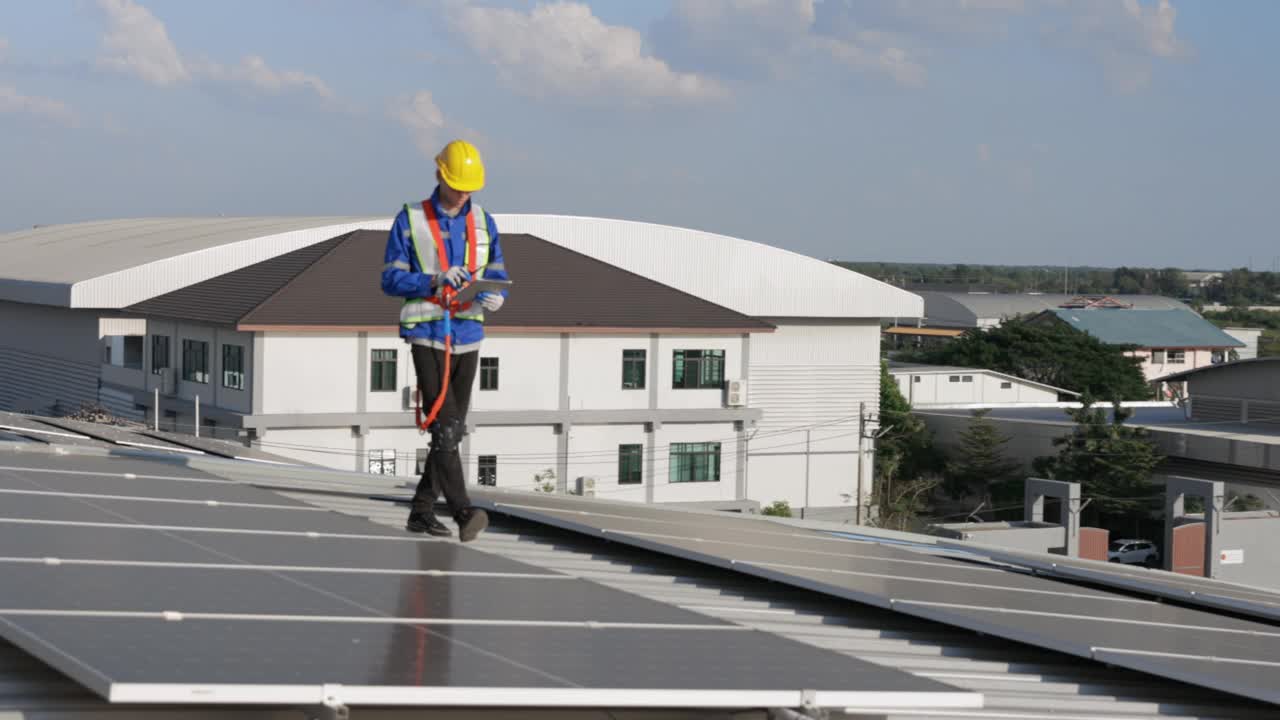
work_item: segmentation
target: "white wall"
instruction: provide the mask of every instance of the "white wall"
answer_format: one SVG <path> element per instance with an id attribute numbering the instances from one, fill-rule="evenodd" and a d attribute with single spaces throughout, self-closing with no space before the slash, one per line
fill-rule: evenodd
<path id="1" fill-rule="evenodd" d="M 654 498 L 656 502 L 693 502 L 735 499 L 737 458 L 735 434 L 730 424 L 681 424 L 664 424 L 655 434 L 656 454 L 654 486 Z M 670 447 L 672 443 L 699 443 L 704 442 L 721 442 L 721 469 L 719 482 L 692 482 L 670 483 L 671 460 Z"/>
<path id="2" fill-rule="evenodd" d="M 805 505 L 806 441 L 814 454 L 807 461 L 810 506 L 853 504 L 843 496 L 857 493 L 857 418 L 861 401 L 870 416 L 879 410 L 879 325 L 874 320 L 847 324 L 824 324 L 780 323 L 776 333 L 751 336 L 748 404 L 764 411 L 756 436 L 750 441 L 747 497 L 765 504 L 784 499 L 796 507 Z M 863 496 L 870 493 L 872 441 L 864 443 Z"/>
<path id="3" fill-rule="evenodd" d="M 1056 392 L 1011 378 L 993 375 L 979 371 L 938 373 L 932 372 L 913 372 L 905 369 L 893 373 L 901 392 L 913 406 L 924 407 L 941 404 L 1013 402 L 1036 403 L 1057 402 L 1058 397 Z M 1006 383 L 1010 384 L 1008 388 L 1001 387 Z M 966 377 L 970 378 L 969 382 L 963 381 Z M 960 378 L 953 383 L 952 378 Z"/>
<path id="4" fill-rule="evenodd" d="M 362 387 L 355 387 L 356 393 L 364 395 L 366 412 L 396 412 L 404 410 L 404 387 L 416 387 L 417 379 L 413 363 L 411 347 L 395 334 L 371 334 L 367 337 L 367 348 L 363 355 L 358 355 L 357 362 L 364 365 L 364 382 Z M 394 350 L 396 354 L 396 382 L 394 391 L 371 391 L 373 368 L 372 359 L 374 350 Z M 358 382 L 358 377 L 348 379 L 353 386 Z"/>
<path id="5" fill-rule="evenodd" d="M 472 395 L 472 410 L 554 410 L 559 408 L 559 379 L 560 339 L 558 335 L 498 335 L 487 337 L 479 351 L 482 358 L 495 356 L 499 361 L 499 389 L 495 391 L 480 391 L 479 386 L 480 373 L 477 369 L 475 390 Z"/>
<path id="6" fill-rule="evenodd" d="M 648 452 L 648 437 L 643 425 L 575 425 L 570 429 L 567 486 L 573 492 L 576 478 L 580 476 L 594 476 L 597 480 L 595 496 L 606 499 L 644 502 L 646 498 L 645 484 L 650 480 L 642 473 L 642 483 L 638 485 L 620 485 L 618 481 L 618 446 L 625 444 L 640 444 L 644 453 Z M 642 462 L 642 470 L 647 473 L 648 465 L 647 460 Z M 731 434 L 722 430 L 720 434 Z"/>
<path id="7" fill-rule="evenodd" d="M 569 408 L 574 409 L 643 409 L 649 406 L 649 376 L 654 360 L 650 351 L 651 339 L 647 333 L 621 336 L 570 336 Z M 643 389 L 622 389 L 623 350 L 643 350 L 646 355 L 646 383 Z M 669 390 L 670 378 L 668 374 L 665 380 Z M 659 376 L 659 387 L 663 381 Z"/>
<path id="8" fill-rule="evenodd" d="M 357 406 L 358 340 L 354 334 L 324 333 L 290 334 L 292 333 L 264 333 L 264 367 L 255 369 L 263 385 L 261 412 L 265 414 L 299 413 L 354 412 Z"/>
<path id="9" fill-rule="evenodd" d="M 658 404 L 659 408 L 714 408 L 723 406 L 724 393 L 723 389 L 672 389 L 674 354 L 675 350 L 721 350 L 725 351 L 724 370 L 725 380 L 741 378 L 742 348 L 742 337 L 737 335 L 723 335 L 691 336 L 664 336 L 659 338 L 657 364 Z"/>
<path id="10" fill-rule="evenodd" d="M 534 486 L 533 475 L 549 468 L 553 470 L 557 469 L 557 437 L 552 426 L 481 426 L 470 436 L 467 450 L 465 471 L 467 482 L 473 484 L 477 482 L 478 457 L 482 455 L 497 455 L 497 486 L 501 488 L 525 490 L 532 490 Z"/>
<path id="11" fill-rule="evenodd" d="M 202 406 L 214 406 L 235 412 L 249 414 L 252 410 L 252 384 L 254 380 L 254 339 L 252 334 L 204 325 L 168 321 L 152 320 L 147 322 L 143 348 L 144 363 L 142 370 L 122 374 L 118 368 L 103 368 L 103 379 L 136 388 L 149 391 L 159 386 L 162 378 L 152 372 L 154 366 L 152 336 L 161 335 L 169 338 L 170 352 L 169 363 L 175 378 L 175 386 L 178 396 L 190 401 L 199 395 Z M 203 383 L 182 381 L 183 339 L 199 340 L 209 343 L 208 356 L 209 383 Z M 240 345 L 244 353 L 244 389 L 223 387 L 223 345 Z"/>

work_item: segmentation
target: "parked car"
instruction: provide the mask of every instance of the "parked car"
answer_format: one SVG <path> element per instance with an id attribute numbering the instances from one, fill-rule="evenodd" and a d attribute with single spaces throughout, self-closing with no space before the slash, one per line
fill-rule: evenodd
<path id="1" fill-rule="evenodd" d="M 1109 547 L 1108 556 L 1108 561 L 1125 564 L 1140 564 L 1149 567 L 1159 566 L 1160 560 L 1159 550 L 1153 542 L 1139 539 L 1120 539 L 1112 542 Z"/>

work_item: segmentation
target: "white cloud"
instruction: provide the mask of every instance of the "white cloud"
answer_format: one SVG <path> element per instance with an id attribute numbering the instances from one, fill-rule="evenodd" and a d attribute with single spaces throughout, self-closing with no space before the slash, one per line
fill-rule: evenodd
<path id="1" fill-rule="evenodd" d="M 107 25 L 97 63 L 99 67 L 134 75 L 151 84 L 165 86 L 186 82 L 191 76 L 169 37 L 165 25 L 146 8 L 130 0 L 98 0 L 98 6 L 106 15 Z"/>
<path id="2" fill-rule="evenodd" d="M 1128 93 L 1137 91 L 1149 84 L 1156 61 L 1182 58 L 1191 55 L 1191 47 L 1176 35 L 1176 10 L 1169 0 L 1144 3 L 1133 0 L 1046 0 L 1046 6 L 1060 11 L 1056 24 L 1049 24 L 1048 35 L 1062 44 L 1091 56 L 1100 64 L 1111 87 L 1120 92 Z"/>
<path id="3" fill-rule="evenodd" d="M 588 99 L 619 98 L 630 103 L 662 99 L 697 101 L 720 98 L 727 93 L 718 82 L 697 74 L 677 72 L 661 60 L 645 52 L 642 35 L 632 28 L 604 24 L 585 3 L 564 2 L 540 3 L 527 12 L 509 9 L 468 6 L 453 12 L 455 27 L 472 50 L 490 60 L 504 79 L 517 90 L 537 96 L 552 96 Z"/>
<path id="4" fill-rule="evenodd" d="M 435 102 L 431 93 L 427 91 L 420 91 L 415 94 L 403 96 L 393 100 L 389 110 L 390 116 L 406 128 L 418 149 L 427 157 L 434 157 L 444 142 L 444 133 L 447 126 L 443 113 Z"/>
<path id="5" fill-rule="evenodd" d="M 237 85 L 268 94 L 278 94 L 294 90 L 302 90 L 312 92 L 323 99 L 330 100 L 336 98 L 333 90 L 319 77 L 296 70 L 282 71 L 271 68 L 264 59 L 256 55 L 250 55 L 243 58 L 238 65 L 225 66 L 214 63 L 207 63 L 197 66 L 196 73 L 215 81 Z"/>
<path id="6" fill-rule="evenodd" d="M 45 97 L 23 95 L 12 86 L 0 85 L 0 114 L 23 114 L 68 125 L 74 125 L 77 121 L 76 116 L 69 106 L 60 101 Z"/>

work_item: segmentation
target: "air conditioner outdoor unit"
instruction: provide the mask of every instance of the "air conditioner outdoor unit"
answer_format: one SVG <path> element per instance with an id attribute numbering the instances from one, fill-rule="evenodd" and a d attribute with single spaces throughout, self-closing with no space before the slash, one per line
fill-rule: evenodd
<path id="1" fill-rule="evenodd" d="M 405 386 L 402 391 L 402 409 L 407 411 L 412 409 L 413 411 L 415 399 L 418 393 L 418 388 L 415 386 Z"/>
<path id="2" fill-rule="evenodd" d="M 586 476 L 577 478 L 575 491 L 577 495 L 585 497 L 595 497 L 596 479 L 595 477 Z"/>
<path id="3" fill-rule="evenodd" d="M 730 380 L 727 384 L 727 392 L 726 405 L 732 407 L 741 407 L 746 405 L 747 399 L 747 385 L 745 380 Z"/>

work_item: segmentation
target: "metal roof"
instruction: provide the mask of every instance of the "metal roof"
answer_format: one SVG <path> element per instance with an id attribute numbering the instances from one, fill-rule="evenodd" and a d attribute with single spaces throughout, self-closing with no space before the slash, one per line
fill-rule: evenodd
<path id="1" fill-rule="evenodd" d="M 988 369 L 953 366 L 932 365 L 917 363 L 891 362 L 887 363 L 890 374 L 981 374 L 1005 379 L 1025 385 L 1040 388 L 1058 393 L 1077 396 L 1081 393 Z"/>
<path id="2" fill-rule="evenodd" d="M 1239 367 L 1243 365 L 1250 365 L 1256 363 L 1280 363 L 1280 357 L 1258 357 L 1211 365 L 1162 376 L 1158 380 L 1164 382 L 1168 381 L 1181 380 L 1193 375 L 1202 375 L 1206 373 L 1224 371 Z"/>
<path id="3" fill-rule="evenodd" d="M 976 325 L 978 320 L 1004 320 L 1020 315 L 1031 315 L 1042 311 L 1054 309 L 1080 296 L 1072 294 L 1025 294 L 973 293 L 922 291 L 919 295 L 924 299 L 925 307 L 924 312 L 930 324 L 959 324 L 969 327 Z M 1185 304 L 1173 298 L 1151 295 L 1111 295 L 1110 297 L 1132 305 L 1134 309 L 1190 309 Z"/>
<path id="4" fill-rule="evenodd" d="M 50 226 L 0 235 L 0 252 L 7 260 L 0 272 L 0 299 L 69 307 L 118 308 L 358 229 L 388 229 L 391 219 L 365 219 L 353 217 L 163 218 L 115 220 Z"/>
<path id="5" fill-rule="evenodd" d="M 1274 716 L 1274 708 L 1163 679 L 890 612 L 757 580 L 752 577 L 495 515 L 493 526 L 470 547 L 636 594 L 983 694 L 985 709 L 913 713 L 889 711 L 879 716 L 885 720 L 920 718 L 1051 720 L 1113 720 L 1163 717 L 1259 719 Z M 243 464 L 199 458 L 192 465 L 227 478 L 270 487 L 299 500 L 392 526 L 402 525 L 405 509 L 373 497 L 404 494 L 401 479 L 336 471 L 270 467 L 249 469 Z M 14 647 L 0 642 L 0 712 L 88 720 L 110 713 L 158 719 L 194 716 L 189 706 L 110 706 Z M 202 708 L 200 717 L 275 718 L 297 715 L 262 707 L 247 706 L 228 709 Z M 728 714 L 713 711 L 655 712 L 644 713 L 645 718 L 729 718 Z M 407 718 L 406 710 L 353 708 L 352 718 Z M 461 709 L 432 714 L 442 718 L 489 718 L 493 712 Z M 583 720 L 610 717 L 606 712 L 556 711 L 556 718 Z M 502 716 L 541 716 L 509 711 Z"/>
<path id="6" fill-rule="evenodd" d="M 388 231 L 393 217 L 378 218 L 334 217 L 266 218 L 181 218 L 118 220 L 45 227 L 0 236 L 0 253 L 19 260 L 0 269 L 0 300 L 88 308 L 123 308 L 358 229 Z M 919 317 L 924 309 L 919 296 L 824 261 L 768 245 L 700 231 L 630 221 L 568 216 L 493 214 L 501 234 L 530 234 L 752 317 L 829 318 Z"/>
<path id="7" fill-rule="evenodd" d="M 383 294 L 378 281 L 383 265 L 386 234 L 378 231 L 357 231 L 289 253 L 126 308 L 129 313 L 234 326 L 244 330 L 299 328 L 371 327 L 390 330 L 397 325 L 400 300 Z M 689 329 L 746 332 L 771 331 L 773 326 L 539 238 L 518 234 L 504 234 L 502 240 L 504 257 L 516 283 L 510 291 L 512 302 L 487 318 L 489 328 L 649 329 Z"/>
<path id="8" fill-rule="evenodd" d="M 1216 326 L 1190 310 L 1091 309 L 1093 310 L 1055 308 L 1050 311 L 1061 320 L 1078 330 L 1088 333 L 1104 343 L 1116 345 L 1133 345 L 1144 348 L 1218 348 L 1241 347 L 1245 344 L 1224 332 Z"/>

